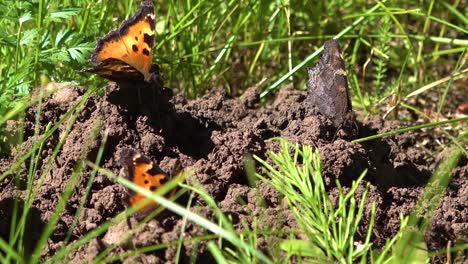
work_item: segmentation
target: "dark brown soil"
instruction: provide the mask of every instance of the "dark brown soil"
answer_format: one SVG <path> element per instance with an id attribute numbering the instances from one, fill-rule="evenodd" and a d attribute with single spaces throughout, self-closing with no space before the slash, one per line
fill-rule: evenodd
<path id="1" fill-rule="evenodd" d="M 359 144 L 351 143 L 350 140 L 399 128 L 399 124 L 375 118 L 357 123 L 353 129 L 336 131 L 332 122 L 317 114 L 306 98 L 306 93 L 288 88 L 280 90 L 274 100 L 260 108 L 259 91 L 251 87 L 239 98 L 229 98 L 222 91 L 214 90 L 197 100 L 188 100 L 179 94 L 174 96 L 166 89 L 157 92 L 147 87 L 120 90 L 112 83 L 104 96 L 93 95 L 87 101 L 58 155 L 52 163 L 51 172 L 47 174 L 27 220 L 32 229 L 29 233 L 31 248 L 40 236 L 41 229 L 51 216 L 77 162 L 84 153 L 91 162 L 95 160 L 104 132 L 108 135 L 101 166 L 119 175 L 122 167 L 118 162 L 123 149 L 134 149 L 150 157 L 165 171 L 170 172 L 176 160 L 181 160 L 183 167 L 192 167 L 195 177 L 215 200 L 222 210 L 232 218 L 236 228 L 243 229 L 243 223 L 253 224 L 253 219 L 257 218 L 258 229 L 288 229 L 297 227 L 292 216 L 281 201 L 278 192 L 262 181 L 255 187 L 249 187 L 243 165 L 246 152 L 265 158 L 267 149 L 278 149 L 277 143 L 265 140 L 277 136 L 319 148 L 324 169 L 324 174 L 331 198 L 337 197 L 335 178 L 347 187 L 367 168 L 366 181 L 372 183 L 365 212 L 370 212 L 371 201 L 377 202 L 377 212 L 372 241 L 377 248 L 383 246 L 386 240 L 399 230 L 400 213 L 409 215 L 428 179 L 443 155 L 427 158 L 433 149 L 423 148 L 416 144 L 421 136 L 434 135 L 427 132 L 402 134 Z M 433 222 L 425 237 L 429 249 L 443 249 L 450 242 L 454 244 L 468 239 L 468 197 L 467 158 L 463 157 L 436 212 Z M 125 209 L 125 188 L 99 173 L 94 180 L 91 191 L 70 241 L 76 240 Z M 182 219 L 167 211 L 145 225 L 130 241 L 136 248 L 163 242 L 173 242 L 179 238 Z M 62 245 L 91 175 L 91 169 L 87 167 L 81 177 L 42 255 L 45 259 L 52 256 Z M 19 188 L 20 203 L 25 198 L 22 192 L 26 187 L 28 159 L 21 168 L 19 181 L 12 181 L 13 175 L 0 182 L 0 236 L 8 240 L 14 198 Z M 85 89 L 78 87 L 64 87 L 43 103 L 40 120 L 40 134 L 43 134 L 48 123 L 55 123 L 84 95 Z M 114 244 L 129 227 L 126 222 L 110 227 L 106 234 L 96 238 L 69 256 L 73 260 L 91 260 L 109 245 Z M 9 168 L 22 149 L 28 150 L 34 141 L 36 106 L 27 111 L 24 135 L 25 142 L 14 150 L 11 156 L 0 161 L 0 173 Z M 48 140 L 43 149 L 36 177 L 42 173 L 67 127 L 66 121 Z M 130 261 L 153 263 L 171 262 L 176 255 L 176 246 L 150 252 Z M 181 260 L 188 261 L 195 254 L 199 260 L 210 256 L 203 243 L 198 245 L 187 243 L 182 247 Z M 213 217 L 213 212 L 196 196 L 193 211 L 207 217 Z M 203 229 L 189 222 L 185 228 L 185 238 L 193 237 L 207 232 Z M 274 248 L 274 238 L 264 237 L 259 240 L 259 246 L 267 253 Z M 93 131 L 100 126 L 96 142 L 91 140 Z M 115 252 L 121 252 L 128 248 L 128 244 L 120 244 Z M 367 213 L 361 228 L 365 230 L 368 222 Z"/>

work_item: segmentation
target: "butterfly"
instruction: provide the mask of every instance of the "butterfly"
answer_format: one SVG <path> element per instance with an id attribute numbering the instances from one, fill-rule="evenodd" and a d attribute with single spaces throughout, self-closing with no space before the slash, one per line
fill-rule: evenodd
<path id="1" fill-rule="evenodd" d="M 120 161 L 124 168 L 125 177 L 136 185 L 141 187 L 151 192 L 155 191 L 166 183 L 170 177 L 151 161 L 151 159 L 133 150 L 125 149 L 122 153 Z M 128 190 L 128 196 L 125 202 L 135 207 L 146 199 L 145 195 L 141 193 Z M 150 201 L 138 211 L 138 216 L 142 216 L 146 215 L 157 208 L 158 204 L 154 201 Z M 177 163 L 173 172 L 178 174 L 181 171 L 179 163 Z M 175 192 L 175 188 L 165 195 L 170 198 Z"/>
<path id="2" fill-rule="evenodd" d="M 152 66 L 152 51 L 154 42 L 155 30 L 155 17 L 153 1 L 147 0 L 142 2 L 137 13 L 121 24 L 120 28 L 111 31 L 102 38 L 96 38 L 97 45 L 91 57 L 92 68 L 83 69 L 82 72 L 94 73 L 113 81 L 143 81 L 150 82 L 155 69 Z"/>
<path id="3" fill-rule="evenodd" d="M 313 67 L 307 69 L 309 77 L 307 84 L 308 92 L 308 96 L 314 105 L 318 107 L 320 113 L 332 121 L 336 127 L 340 127 L 343 123 L 349 117 L 352 112 L 352 107 L 350 98 L 345 66 L 342 53 L 337 40 L 335 39 L 324 42 L 324 52 L 319 62 Z"/>

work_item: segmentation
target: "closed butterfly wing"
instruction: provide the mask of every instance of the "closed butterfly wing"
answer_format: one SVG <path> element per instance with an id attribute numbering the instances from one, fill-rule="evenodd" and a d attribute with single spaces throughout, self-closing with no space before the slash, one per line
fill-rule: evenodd
<path id="1" fill-rule="evenodd" d="M 129 79 L 133 80 L 137 73 L 141 74 L 143 78 L 135 78 L 147 81 L 151 80 L 152 49 L 154 42 L 154 20 L 155 18 L 153 1 L 144 1 L 135 15 L 123 22 L 120 28 L 112 31 L 102 38 L 97 38 L 97 45 L 91 57 L 91 62 L 94 67 L 82 70 L 85 72 L 95 73 L 112 80 Z M 126 76 L 118 76 L 120 75 L 128 75 Z"/>

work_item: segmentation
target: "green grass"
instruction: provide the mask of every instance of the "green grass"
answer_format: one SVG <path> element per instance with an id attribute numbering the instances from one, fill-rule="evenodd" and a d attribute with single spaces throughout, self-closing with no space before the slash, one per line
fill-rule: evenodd
<path id="1" fill-rule="evenodd" d="M 234 94 L 241 92 L 247 87 L 257 85 L 266 90 L 275 90 L 292 81 L 298 89 L 305 88 L 306 73 L 304 67 L 312 65 L 317 58 L 317 51 L 324 41 L 334 36 L 339 36 L 347 58 L 353 97 L 356 105 L 370 111 L 373 105 L 387 95 L 398 92 L 399 96 L 403 97 L 418 88 L 446 76 L 448 72 L 439 65 L 456 65 L 466 51 L 468 41 L 465 37 L 467 24 L 466 9 L 457 1 L 453 4 L 443 1 L 429 1 L 423 5 L 416 1 L 387 1 L 375 2 L 369 5 L 368 1 L 354 1 L 352 5 L 346 1 L 208 1 L 197 2 L 185 1 L 156 2 L 156 28 L 157 32 L 154 53 L 154 61 L 162 66 L 167 85 L 192 97 L 202 94 L 208 87 L 221 86 Z M 34 2 L 4 0 L 0 5 L 4 11 L 0 18 L 0 76 L 1 114 L 12 108 L 16 101 L 10 99 L 27 94 L 40 83 L 41 75 L 58 82 L 76 82 L 90 86 L 104 84 L 98 77 L 75 73 L 80 69 L 89 65 L 87 61 L 95 45 L 94 39 L 119 26 L 122 20 L 129 17 L 139 6 L 133 1 L 123 1 L 110 5 L 103 1 L 51 1 L 41 0 Z M 463 61 L 459 69 L 449 68 L 449 73 L 456 73 L 467 67 Z M 351 65 L 360 67 L 359 75 Z M 449 90 L 452 85 L 448 84 L 444 88 Z M 443 101 L 438 108 L 443 109 Z"/>
<path id="2" fill-rule="evenodd" d="M 450 123 L 454 126 L 467 118 L 444 121 L 453 108 L 448 98 L 462 89 L 467 78 L 467 7 L 462 6 L 463 1 L 383 1 L 288 1 L 161 1 L 156 3 L 156 36 L 153 61 L 161 66 L 167 86 L 192 98 L 202 94 L 210 87 L 221 87 L 234 96 L 251 86 L 259 86 L 265 99 L 280 88 L 292 83 L 298 89 L 305 89 L 306 74 L 305 67 L 314 65 L 320 55 L 324 40 L 337 36 L 344 51 L 354 108 L 370 115 L 386 112 L 387 117 L 407 121 L 408 128 L 388 132 L 377 137 Z M 42 181 L 50 169 L 86 99 L 107 82 L 96 76 L 79 74 L 77 70 L 89 66 L 89 57 L 95 46 L 95 38 L 104 35 L 134 13 L 139 4 L 132 0 L 114 2 L 83 0 L 52 0 L 24 1 L 2 0 L 0 4 L 0 131 L 0 156 L 8 153 L 11 147 L 22 142 L 22 128 L 12 135 L 5 129 L 9 119 L 22 120 L 26 109 L 32 107 L 38 108 L 32 148 L 18 150 L 16 161 L 9 170 L 0 173 L 0 181 L 11 175 L 18 182 L 22 175 L 27 175 L 26 197 L 22 206 L 16 202 L 13 225 L 8 240 L 0 239 L 0 263 L 38 263 L 42 251 L 79 177 L 86 166 L 91 166 L 94 176 L 98 171 L 112 177 L 116 176 L 84 161 L 87 149 L 83 148 L 82 158 L 77 164 L 53 215 L 31 256 L 25 250 L 27 217 Z M 209 250 L 219 263 L 254 262 L 286 262 L 294 256 L 349 263 L 371 258 L 376 263 L 390 263 L 409 258 L 419 260 L 441 252 L 429 252 L 421 246 L 425 221 L 417 235 L 410 237 L 403 235 L 415 226 L 414 217 L 402 218 L 400 232 L 380 251 L 372 250 L 368 238 L 358 251 L 353 246 L 353 236 L 363 211 L 350 191 L 343 193 L 339 205 L 332 206 L 324 189 L 317 154 L 307 146 L 301 147 L 282 141 L 283 150 L 270 156 L 277 168 L 259 160 L 267 170 L 259 176 L 283 193 L 301 228 L 297 233 L 278 230 L 261 230 L 245 228 L 245 232 L 235 233 L 230 219 L 221 212 L 214 201 L 199 187 L 184 185 L 186 189 L 198 194 L 213 208 L 218 222 L 214 223 L 166 200 L 160 194 L 148 195 L 160 204 L 210 231 L 209 235 L 186 239 L 181 235 L 178 241 L 134 250 L 110 257 L 111 248 L 101 253 L 97 260 L 108 262 L 170 246 L 203 241 L 209 241 Z M 63 85 L 74 83 L 86 86 L 89 92 L 56 123 L 48 123 L 43 133 L 39 133 L 39 121 L 42 98 L 50 93 L 49 86 L 55 87 L 54 81 Z M 452 157 L 433 176 L 444 179 L 439 187 L 432 180 L 425 192 L 438 195 L 444 190 L 456 157 L 466 153 L 466 128 L 460 126 L 451 133 L 443 131 L 455 146 Z M 122 220 L 137 209 L 129 209 L 75 241 L 71 241 L 71 233 L 67 234 L 65 244 L 49 262 L 63 260 L 69 253 L 103 233 L 113 224 Z M 39 161 L 44 145 L 51 136 L 66 121 L 67 129 L 54 149 L 52 157 L 37 176 Z M 283 260 L 280 253 L 267 256 L 257 250 L 257 236 L 282 238 L 278 250 L 287 255 Z M 436 117 L 427 116 L 424 107 L 414 105 L 414 100 L 432 93 L 437 95 Z M 428 124 L 416 125 L 402 109 L 408 109 L 423 116 Z M 73 223 L 77 221 L 79 213 L 90 193 L 92 176 Z M 298 156 L 312 163 L 297 164 Z M 123 184 L 138 189 L 120 178 L 115 179 Z M 312 198 L 304 202 L 299 194 L 308 195 Z M 40 184 L 33 186 L 33 177 L 38 177 Z M 297 239 L 298 234 L 307 236 L 308 240 Z M 424 196 L 419 203 L 424 204 L 428 196 Z M 327 232 L 318 232 L 317 225 Z M 221 241 L 230 241 L 229 248 Z M 330 224 L 331 228 L 324 229 L 324 224 Z M 296 152 L 289 156 L 291 147 Z M 41 91 L 32 96 L 34 89 Z M 99 154 L 95 164 L 99 164 Z"/>
<path id="3" fill-rule="evenodd" d="M 375 204 L 372 203 L 369 224 L 365 240 L 360 242 L 361 246 L 357 248 L 354 239 L 365 208 L 367 193 L 370 185 L 368 182 L 358 204 L 356 201 L 355 192 L 366 173 L 365 172 L 354 182 L 349 190 L 345 193 L 338 180 L 336 182 L 339 192 L 339 196 L 336 204 L 333 203 L 325 190 L 325 184 L 323 180 L 320 158 L 318 151 L 309 146 L 300 146 L 296 144 L 292 144 L 283 139 L 278 139 L 282 149 L 277 153 L 269 151 L 268 155 L 272 161 L 272 165 L 256 157 L 264 169 L 265 176 L 258 174 L 259 178 L 273 186 L 284 196 L 292 213 L 302 232 L 307 236 L 307 240 L 299 240 L 293 237 L 282 242 L 281 247 L 291 255 L 311 257 L 315 262 L 328 263 L 334 262 L 347 263 L 366 262 L 366 258 L 372 245 L 370 241 L 375 217 Z"/>

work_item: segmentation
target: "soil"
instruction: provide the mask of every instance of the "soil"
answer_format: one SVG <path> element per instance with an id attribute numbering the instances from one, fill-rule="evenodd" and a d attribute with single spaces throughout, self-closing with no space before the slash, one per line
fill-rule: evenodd
<path id="1" fill-rule="evenodd" d="M 244 168 L 244 154 L 249 153 L 266 159 L 266 150 L 278 150 L 277 142 L 266 140 L 279 135 L 293 142 L 312 145 L 320 150 L 326 184 L 332 199 L 337 198 L 336 178 L 346 188 L 367 168 L 365 181 L 371 184 L 360 234 L 364 234 L 369 221 L 371 202 L 376 202 L 377 208 L 372 240 L 375 248 L 382 248 L 385 241 L 399 230 L 400 214 L 409 214 L 417 201 L 420 194 L 439 161 L 445 157 L 443 153 L 431 158 L 427 158 L 437 146 L 419 145 L 421 137 L 434 141 L 435 133 L 425 131 L 402 134 L 357 144 L 350 140 L 400 128 L 399 122 L 385 121 L 377 117 L 357 122 L 352 127 L 336 130 L 333 122 L 318 114 L 307 98 L 307 93 L 287 87 L 279 91 L 271 102 L 261 103 L 257 88 L 250 88 L 240 97 L 229 98 L 223 91 L 215 89 L 198 99 L 188 101 L 183 95 L 174 95 L 166 88 L 143 87 L 131 88 L 110 83 L 103 96 L 93 95 L 87 100 L 60 151 L 51 164 L 51 170 L 46 175 L 28 218 L 29 250 L 33 247 L 57 206 L 57 202 L 82 155 L 95 162 L 104 134 L 108 134 L 100 166 L 121 175 L 120 154 L 127 149 L 133 149 L 148 156 L 166 172 L 170 172 L 178 159 L 184 167 L 191 167 L 195 177 L 213 198 L 224 213 L 231 217 L 237 229 L 243 229 L 246 222 L 252 229 L 256 217 L 257 229 L 295 229 L 297 225 L 277 191 L 259 180 L 256 186 L 250 186 Z M 462 157 L 438 208 L 433 221 L 425 237 L 429 250 L 441 249 L 468 239 L 468 167 L 466 157 Z M 130 227 L 125 221 L 110 227 L 107 231 L 68 256 L 72 262 L 93 259 L 108 246 L 119 243 L 114 253 L 159 243 L 178 241 L 183 219 L 166 210 L 143 226 L 127 243 L 118 242 L 121 236 Z M 125 210 L 125 188 L 104 175 L 98 174 L 91 185 L 91 191 L 69 241 L 75 241 L 101 224 Z M 91 175 L 91 168 L 86 166 L 41 257 L 46 259 L 53 255 L 63 244 Z M 13 181 L 13 175 L 0 182 L 0 237 L 8 240 L 15 197 L 19 195 L 20 203 L 24 200 L 29 160 L 25 160 L 20 169 L 19 180 Z M 57 91 L 42 103 L 39 134 L 44 134 L 49 123 L 54 124 L 85 95 L 86 90 L 81 87 L 67 86 Z M 33 106 L 26 112 L 24 127 L 24 143 L 14 149 L 11 155 L 0 161 L 0 172 L 6 171 L 23 150 L 28 150 L 33 143 L 37 107 Z M 34 184 L 38 185 L 38 179 L 53 157 L 54 149 L 66 132 L 70 120 L 60 125 L 43 146 Z M 176 245 L 148 252 L 138 257 L 129 257 L 125 262 L 170 263 L 176 255 Z M 205 244 L 184 243 L 179 257 L 183 262 L 195 257 L 205 263 L 210 256 Z M 216 221 L 210 207 L 196 195 L 193 201 L 193 211 Z M 185 238 L 191 238 L 208 232 L 188 221 L 185 227 Z M 273 237 L 259 238 L 259 246 L 267 255 L 275 246 Z M 21 126 L 19 122 L 11 121 L 10 126 Z M 434 262 L 443 261 L 444 257 L 437 257 Z M 97 132 L 97 141 L 91 140 Z M 182 197 L 182 204 L 188 199 Z M 357 190 L 362 193 L 363 187 Z"/>

